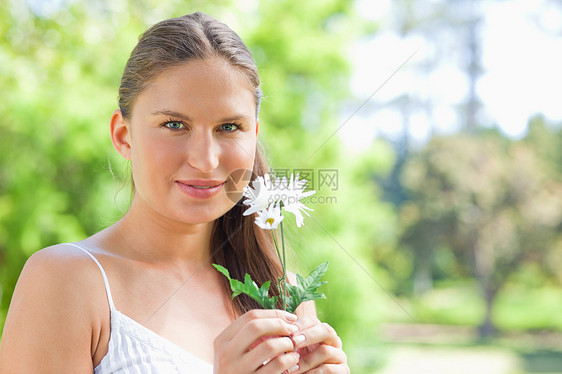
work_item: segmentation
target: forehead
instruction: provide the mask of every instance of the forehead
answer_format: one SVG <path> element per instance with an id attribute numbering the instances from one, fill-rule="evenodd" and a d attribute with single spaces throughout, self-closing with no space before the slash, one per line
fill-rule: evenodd
<path id="1" fill-rule="evenodd" d="M 166 69 L 155 78 L 143 91 L 139 96 L 133 108 L 133 114 L 165 109 L 185 112 L 194 118 L 207 119 L 227 117 L 234 113 L 255 117 L 256 109 L 256 100 L 248 78 L 242 72 L 220 58 L 211 60 L 194 60 Z"/>

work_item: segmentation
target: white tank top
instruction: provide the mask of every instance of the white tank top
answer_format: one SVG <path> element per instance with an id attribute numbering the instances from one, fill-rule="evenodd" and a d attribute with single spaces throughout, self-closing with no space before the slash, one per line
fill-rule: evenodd
<path id="1" fill-rule="evenodd" d="M 94 374 L 107 374 L 111 373 L 128 374 L 213 374 L 213 365 L 199 358 L 172 342 L 168 340 L 120 312 L 114 306 L 106 273 L 100 263 L 88 250 L 73 243 L 67 243 L 73 246 L 79 248 L 93 259 L 102 273 L 110 309 L 110 337 L 108 345 L 108 352 L 94 370 Z"/>

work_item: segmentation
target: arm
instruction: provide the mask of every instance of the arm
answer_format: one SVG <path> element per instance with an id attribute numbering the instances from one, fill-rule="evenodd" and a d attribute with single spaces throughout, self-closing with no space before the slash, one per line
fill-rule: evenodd
<path id="1" fill-rule="evenodd" d="M 20 374 L 33 373 L 92 373 L 93 369 L 92 357 L 93 335 L 93 316 L 95 308 L 91 308 L 87 301 L 95 291 L 88 282 L 89 278 L 87 269 L 92 269 L 85 265 L 83 260 L 72 255 L 68 256 L 60 245 L 36 253 L 27 261 L 16 286 L 6 321 L 0 349 L 0 372 L 5 374 L 16 373 Z"/>

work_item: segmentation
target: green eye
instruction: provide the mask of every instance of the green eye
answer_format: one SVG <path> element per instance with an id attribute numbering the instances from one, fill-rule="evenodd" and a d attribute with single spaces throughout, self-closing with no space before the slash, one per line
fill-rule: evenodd
<path id="1" fill-rule="evenodd" d="M 172 130 L 178 130 L 182 128 L 184 126 L 182 122 L 176 121 L 171 121 L 166 123 L 165 122 L 164 126 Z"/>
<path id="2" fill-rule="evenodd" d="M 235 124 L 231 123 L 221 124 L 221 129 L 222 131 L 231 132 L 236 130 L 239 129 L 239 126 Z"/>

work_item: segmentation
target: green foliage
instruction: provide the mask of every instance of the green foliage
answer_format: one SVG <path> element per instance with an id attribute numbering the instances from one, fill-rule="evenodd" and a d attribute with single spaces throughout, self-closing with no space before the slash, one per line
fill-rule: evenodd
<path id="1" fill-rule="evenodd" d="M 509 283 L 498 296 L 493 310 L 494 318 L 498 327 L 503 330 L 510 331 L 541 330 L 555 330 L 562 331 L 562 314 L 558 313 L 562 300 L 562 294 L 559 287 L 545 286 L 529 288 L 516 284 Z"/>
<path id="2" fill-rule="evenodd" d="M 319 299 L 325 299 L 325 294 L 316 292 L 319 287 L 329 282 L 319 280 L 327 270 L 328 266 L 328 262 L 324 262 L 316 267 L 305 279 L 298 273 L 296 274 L 297 284 L 295 285 L 287 284 L 287 288 L 289 295 L 287 302 L 287 310 L 293 314 L 299 305 L 304 302 Z"/>
<path id="3" fill-rule="evenodd" d="M 484 302 L 479 292 L 477 285 L 473 282 L 464 281 L 456 284 L 448 285 L 437 284 L 434 288 L 417 297 L 412 298 L 412 306 L 415 311 L 418 322 L 422 323 L 452 325 L 473 326 L 478 326 L 484 318 L 485 310 Z"/>
<path id="4" fill-rule="evenodd" d="M 296 285 L 287 284 L 288 297 L 286 301 L 286 310 L 291 313 L 294 313 L 298 306 L 303 302 L 322 298 L 326 298 L 324 294 L 315 292 L 319 287 L 328 282 L 324 281 L 319 281 L 326 271 L 328 266 L 328 261 L 316 267 L 306 279 L 299 274 L 296 274 L 297 281 Z M 230 285 L 233 292 L 232 299 L 241 294 L 245 294 L 255 300 L 265 309 L 275 309 L 278 297 L 269 297 L 269 293 L 270 281 L 267 281 L 260 287 L 252 280 L 249 274 L 245 274 L 244 283 L 230 277 L 229 271 L 225 268 L 217 264 L 212 264 L 216 269 L 229 279 Z M 281 287 L 281 278 L 278 283 Z"/>
<path id="5" fill-rule="evenodd" d="M 557 312 L 562 301 L 562 294 L 559 288 L 554 286 L 527 287 L 513 281 L 509 281 L 498 294 L 492 310 L 493 319 L 497 328 L 504 332 L 511 332 L 535 330 L 536 331 L 543 330 L 558 331 L 562 330 L 562 315 Z M 486 307 L 477 285 L 472 279 L 453 282 L 437 282 L 434 288 L 418 296 L 410 298 L 410 305 L 415 314 L 418 323 L 478 327 L 485 316 Z M 395 314 L 385 317 L 387 321 L 407 323 L 412 321 Z"/>
<path id="6" fill-rule="evenodd" d="M 0 108 L 0 202 L 0 282 L 2 287 L 0 309 L 6 310 L 18 275 L 27 257 L 40 248 L 59 242 L 78 240 L 102 227 L 101 214 L 114 216 L 112 178 L 104 169 L 111 145 L 105 127 L 98 124 L 105 123 L 112 110 L 117 79 L 110 83 L 111 77 L 102 67 L 112 57 L 110 53 L 104 52 L 101 44 L 91 45 L 84 39 L 87 28 L 94 25 L 96 21 L 92 19 L 82 23 L 76 18 L 80 13 L 74 8 L 60 18 L 39 18 L 22 4 L 3 7 L 2 34 L 0 45 L 0 57 L 4 62 L 0 82 L 3 87 Z M 63 26 L 68 21 L 73 32 Z"/>
<path id="7" fill-rule="evenodd" d="M 270 281 L 267 281 L 260 287 L 252 280 L 249 274 L 245 274 L 244 283 L 230 277 L 229 271 L 225 268 L 217 264 L 212 264 L 216 269 L 229 279 L 230 285 L 233 292 L 232 297 L 233 299 L 240 294 L 246 294 L 256 301 L 265 309 L 275 309 L 278 297 L 269 297 L 269 293 Z"/>

